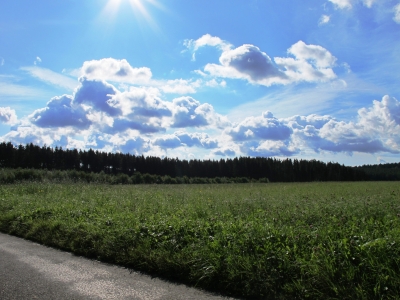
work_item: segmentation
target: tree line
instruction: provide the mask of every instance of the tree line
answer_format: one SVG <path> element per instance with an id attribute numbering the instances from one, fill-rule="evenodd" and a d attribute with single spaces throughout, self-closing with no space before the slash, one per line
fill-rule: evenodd
<path id="1" fill-rule="evenodd" d="M 103 152 L 91 149 L 87 150 L 65 149 L 58 147 L 53 148 L 46 146 L 41 147 L 33 144 L 15 146 L 10 142 L 2 142 L 0 146 L 0 168 L 20 169 L 66 170 L 73 170 L 88 173 L 101 173 L 113 175 L 125 174 L 129 177 L 139 174 L 147 174 L 172 178 L 246 178 L 250 180 L 267 180 L 273 182 L 337 181 L 385 180 L 378 176 L 379 172 L 372 173 L 371 170 L 383 169 L 379 167 L 372 168 L 364 167 L 350 167 L 331 162 L 325 163 L 317 160 L 289 159 L 280 160 L 275 158 L 255 157 L 244 157 L 215 160 L 181 160 L 177 158 L 164 158 L 149 156 Z"/>
<path id="2" fill-rule="evenodd" d="M 383 181 L 400 181 L 400 163 L 385 163 L 387 164 L 365 165 L 354 168 L 365 173 L 367 176 L 369 180 Z"/>

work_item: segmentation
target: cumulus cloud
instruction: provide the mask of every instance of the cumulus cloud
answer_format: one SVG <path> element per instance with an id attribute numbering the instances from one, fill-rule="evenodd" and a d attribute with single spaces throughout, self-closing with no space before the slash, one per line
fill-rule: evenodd
<path id="1" fill-rule="evenodd" d="M 206 151 L 211 156 L 269 156 L 289 157 L 302 152 L 315 152 L 326 151 L 334 153 L 351 153 L 355 152 L 372 153 L 400 153 L 400 102 L 392 97 L 384 96 L 381 101 L 373 101 L 372 106 L 359 109 L 357 120 L 348 122 L 337 120 L 331 116 L 325 115 L 294 116 L 286 119 L 276 119 L 271 112 L 265 112 L 261 116 L 248 118 L 237 124 L 228 126 L 212 135 L 201 131 L 188 132 L 181 130 L 169 134 L 159 135 L 171 127 L 151 124 L 151 118 L 145 119 L 149 122 L 140 122 L 134 119 L 134 115 L 112 117 L 101 111 L 96 111 L 92 108 L 85 110 L 82 105 L 75 104 L 73 96 L 64 95 L 50 100 L 46 108 L 34 112 L 28 120 L 15 125 L 11 131 L 0 139 L 24 144 L 30 142 L 40 145 L 47 145 L 98 149 L 104 151 L 117 151 L 148 155 L 161 154 L 170 149 L 189 147 L 196 151 Z M 188 108 L 187 115 L 194 112 L 196 107 L 201 107 L 201 103 L 191 98 L 176 98 L 176 106 Z M 194 116 L 194 124 L 186 118 L 180 119 L 189 127 L 199 123 Z M 166 118 L 174 121 L 174 111 L 171 116 L 156 116 L 157 120 Z M 1 115 L 6 115 L 11 110 L 2 108 Z M 79 134 L 83 135 L 83 140 L 78 138 Z M 181 154 L 187 152 L 178 150 Z"/>
<path id="2" fill-rule="evenodd" d="M 298 139 L 299 147 L 309 147 L 317 152 L 323 150 L 334 152 L 343 152 L 350 153 L 354 152 L 375 153 L 381 152 L 400 153 L 400 102 L 393 98 L 388 96 L 384 96 L 381 101 L 374 100 L 372 107 L 367 108 L 363 108 L 358 111 L 358 118 L 356 122 L 352 122 L 338 121 L 328 116 L 320 117 L 317 124 L 315 123 L 316 115 L 312 116 L 312 122 L 307 122 L 307 118 L 298 116 L 290 119 L 291 124 L 294 131 L 294 139 Z"/>
<path id="3" fill-rule="evenodd" d="M 258 140 L 285 140 L 289 138 L 292 132 L 292 129 L 276 118 L 275 118 L 271 112 L 264 112 L 262 116 L 256 117 L 249 117 L 244 120 L 237 125 L 225 131 L 235 141 Z"/>
<path id="4" fill-rule="evenodd" d="M 276 67 L 268 55 L 255 46 L 246 44 L 235 49 L 224 51 L 220 57 L 220 65 L 216 64 L 207 64 L 204 69 L 208 73 L 213 76 L 240 79 L 245 79 L 250 82 L 268 86 L 274 83 L 284 83 L 287 79 L 285 74 Z"/>
<path id="5" fill-rule="evenodd" d="M 170 102 L 162 99 L 157 89 L 133 87 L 121 92 L 117 88 L 103 80 L 92 80 L 85 77 L 80 77 L 78 86 L 72 95 L 65 95 L 52 98 L 45 107 L 34 111 L 23 123 L 15 125 L 11 132 L 3 138 L 12 140 L 17 143 L 24 141 L 37 143 L 38 145 L 58 143 L 71 146 L 90 147 L 107 151 L 120 151 L 136 147 L 135 151 L 153 151 L 154 146 L 173 147 L 172 141 L 180 141 L 176 146 L 210 149 L 217 147 L 218 143 L 215 138 L 210 138 L 206 133 L 188 133 L 180 131 L 170 136 L 163 137 L 158 134 L 165 132 L 170 128 L 184 128 L 193 127 L 197 128 L 215 126 L 216 128 L 230 124 L 226 118 L 216 113 L 210 104 L 200 102 L 191 97 L 179 97 Z M 8 108 L 1 108 L 1 117 L 3 122 L 12 122 L 16 121 L 15 111 Z M 144 135 L 148 138 L 137 139 L 138 135 Z M 69 136 L 68 141 L 64 137 Z"/>
<path id="6" fill-rule="evenodd" d="M 336 59 L 329 51 L 322 47 L 317 45 L 306 45 L 303 41 L 299 41 L 288 49 L 288 53 L 293 55 L 294 57 L 281 58 L 277 57 L 274 59 L 277 65 L 285 69 L 285 74 L 292 82 L 305 81 L 310 82 L 327 81 L 335 79 L 336 75 L 332 69 L 335 65 Z"/>
<path id="7" fill-rule="evenodd" d="M 209 149 L 215 148 L 218 146 L 218 142 L 216 139 L 210 138 L 208 134 L 196 132 L 197 133 L 189 133 L 181 131 L 179 131 L 174 133 L 175 136 L 179 139 L 182 144 L 183 145 L 189 147 L 197 147 Z"/>
<path id="8" fill-rule="evenodd" d="M 180 139 L 177 136 L 173 135 L 170 135 L 161 137 L 155 139 L 154 144 L 163 148 L 176 148 L 182 146 Z"/>
<path id="9" fill-rule="evenodd" d="M 382 151 L 387 151 L 392 152 L 389 148 L 385 147 L 379 137 L 373 137 L 357 124 L 351 123 L 353 122 L 347 123 L 342 121 L 338 122 L 332 120 L 325 125 L 320 131 L 319 136 L 324 139 L 320 145 L 319 145 L 321 149 L 336 152 L 365 152 L 374 153 Z"/>
<path id="10" fill-rule="evenodd" d="M 393 19 L 396 23 L 400 24 L 400 3 L 398 4 L 393 8 L 394 12 L 394 16 Z"/>
<path id="11" fill-rule="evenodd" d="M 333 120 L 332 116 L 327 115 L 321 116 L 314 114 L 307 116 L 300 116 L 298 115 L 285 119 L 284 118 L 284 122 L 290 126 L 292 128 L 304 128 L 309 125 L 313 126 L 314 128 L 319 129 L 321 128 L 327 123 L 331 120 Z"/>
<path id="12" fill-rule="evenodd" d="M 12 127 L 11 131 L 4 136 L 0 138 L 1 141 L 10 141 L 16 145 L 23 144 L 32 143 L 36 145 L 42 146 L 46 144 L 51 147 L 60 146 L 60 142 L 64 143 L 64 136 L 68 136 L 73 134 L 73 130 L 63 128 L 59 129 L 47 128 L 42 128 L 38 127 L 33 124 L 22 122 L 22 124 Z"/>
<path id="13" fill-rule="evenodd" d="M 155 122 L 140 122 L 134 119 L 118 118 L 119 119 L 114 119 L 113 125 L 107 128 L 104 128 L 105 131 L 109 133 L 114 133 L 123 132 L 129 129 L 136 130 L 144 134 L 160 132 L 163 132 L 167 130 L 159 124 L 161 123 Z"/>
<path id="14" fill-rule="evenodd" d="M 115 143 L 114 141 L 114 149 L 123 153 L 133 153 L 137 155 L 141 155 L 145 151 L 149 150 L 149 142 L 138 135 L 137 137 L 132 137 L 127 140 L 123 143 Z"/>
<path id="15" fill-rule="evenodd" d="M 206 86 L 213 87 L 226 87 L 226 81 L 224 80 L 219 81 L 219 82 L 215 79 L 214 78 L 206 82 Z"/>
<path id="16" fill-rule="evenodd" d="M 15 110 L 10 108 L 11 107 L 0 107 L 0 122 L 11 125 L 17 123 L 17 116 Z"/>
<path id="17" fill-rule="evenodd" d="M 214 125 L 220 127 L 229 124 L 228 120 L 215 112 L 213 107 L 210 104 L 206 103 L 201 104 L 200 102 L 191 97 L 186 96 L 184 97 L 180 97 L 173 100 L 173 118 L 171 127 L 179 128 L 192 127 L 201 127 L 210 125 Z"/>
<path id="18" fill-rule="evenodd" d="M 340 122 L 332 120 L 330 121 L 321 128 L 321 137 L 325 138 L 337 144 L 345 144 L 350 145 L 355 143 L 358 144 L 367 142 L 373 142 L 378 145 L 378 139 L 383 146 L 384 144 L 387 150 L 396 152 L 400 150 L 400 138 L 399 134 L 400 130 L 400 102 L 393 98 L 386 95 L 382 99 L 382 101 L 373 100 L 373 106 L 369 108 L 363 108 L 358 111 L 358 121 L 354 123 L 352 122 L 347 123 L 342 121 Z"/>
<path id="19" fill-rule="evenodd" d="M 236 151 L 234 149 L 230 148 L 222 148 L 224 149 L 217 150 L 213 152 L 214 155 L 226 157 L 224 156 L 234 156 L 236 155 Z"/>
<path id="20" fill-rule="evenodd" d="M 332 80 L 337 77 L 332 68 L 335 66 L 336 58 L 326 49 L 318 45 L 307 45 L 302 40 L 289 47 L 288 51 L 289 57 L 276 57 L 272 59 L 264 52 L 260 50 L 257 46 L 247 44 L 234 48 L 230 45 L 229 47 L 221 48 L 222 53 L 219 59 L 220 64 L 209 63 L 204 68 L 205 73 L 198 71 L 203 76 L 208 74 L 215 77 L 238 79 L 246 80 L 251 83 L 268 86 L 275 84 L 288 84 L 301 81 L 312 82 L 322 82 Z M 192 48 L 197 49 L 203 46 L 211 46 L 220 45 L 218 42 L 210 43 L 204 42 Z M 216 41 L 220 41 L 219 38 L 214 37 Z"/>
<path id="21" fill-rule="evenodd" d="M 113 106 L 111 100 L 112 96 L 118 93 L 118 90 L 112 85 L 104 81 L 94 80 L 89 80 L 84 77 L 80 79 L 80 85 L 74 94 L 74 103 L 79 104 L 83 104 L 88 105 L 92 107 L 97 110 L 105 112 L 111 116 L 121 114 L 121 110 L 118 108 Z"/>
<path id="22" fill-rule="evenodd" d="M 193 52 L 192 60 L 196 60 L 195 53 L 199 48 L 206 46 L 210 46 L 217 47 L 224 51 L 228 51 L 232 46 L 231 44 L 225 41 L 224 41 L 218 37 L 211 36 L 210 34 L 206 34 L 196 40 L 190 39 L 184 40 L 184 44 L 187 48 Z"/>
<path id="23" fill-rule="evenodd" d="M 201 80 L 194 80 L 196 81 L 180 79 L 176 79 L 174 80 L 169 80 L 164 84 L 160 86 L 161 90 L 165 93 L 185 94 L 189 94 L 196 93 L 196 89 L 200 87 L 201 85 Z"/>
<path id="24" fill-rule="evenodd" d="M 115 83 L 119 83 L 119 87 L 122 87 L 127 90 L 130 88 L 130 85 L 143 86 L 154 89 L 167 94 L 192 94 L 196 93 L 198 89 L 204 85 L 207 86 L 224 86 L 223 81 L 219 84 L 213 85 L 200 79 L 184 79 L 158 80 L 152 79 L 152 73 L 150 69 L 146 67 L 134 68 L 125 59 L 119 60 L 111 58 L 106 58 L 106 59 L 86 61 L 78 72 L 78 76 L 91 80 L 103 81 Z M 194 44 L 190 47 L 197 49 L 198 46 L 203 44 L 203 42 L 187 41 L 187 44 Z M 214 42 L 209 44 L 216 45 Z"/>
<path id="25" fill-rule="evenodd" d="M 143 88 L 139 88 L 131 87 L 127 92 L 116 93 L 108 100 L 108 104 L 114 108 L 118 109 L 123 116 L 148 117 L 156 117 L 171 116 L 172 114 L 170 104 L 167 102 L 162 100 L 157 94 Z"/>
<path id="26" fill-rule="evenodd" d="M 12 125 L 11 131 L 0 139 L 2 141 L 11 141 L 17 144 L 33 143 L 42 145 L 98 149 L 104 151 L 117 151 L 148 155 L 166 155 L 169 149 L 178 155 L 212 158 L 218 156 L 292 156 L 302 152 L 310 153 L 324 151 L 339 153 L 400 153 L 400 103 L 394 97 L 384 96 L 381 101 L 375 100 L 370 107 L 361 108 L 353 121 L 338 120 L 328 115 L 300 115 L 279 119 L 268 111 L 259 116 L 251 116 L 232 124 L 228 118 L 217 113 L 211 104 L 198 101 L 188 95 L 165 101 L 161 85 L 177 86 L 176 91 L 187 86 L 203 85 L 222 86 L 227 83 L 219 78 L 203 79 L 198 81 L 180 79 L 167 82 L 154 82 L 157 87 L 116 87 L 105 80 L 82 76 L 72 94 L 51 98 L 44 108 L 36 110 L 26 118 L 18 120 L 14 110 L 9 107 L 0 107 L 0 122 Z M 332 70 L 336 63 L 336 59 L 329 51 L 318 45 L 308 45 L 300 41 L 290 47 L 286 58 L 271 58 L 254 45 L 247 45 L 235 48 L 220 40 L 209 36 L 191 47 L 196 48 L 206 45 L 212 45 L 221 49 L 220 63 L 213 73 L 220 72 L 219 77 L 244 79 L 252 83 L 268 85 L 280 83 L 325 81 L 336 77 Z M 123 63 L 125 70 L 119 77 L 132 71 Z M 95 68 L 93 74 L 100 70 Z"/>
<path id="27" fill-rule="evenodd" d="M 299 152 L 299 150 L 289 146 L 288 141 L 281 141 L 265 140 L 267 141 L 262 141 L 258 143 L 251 142 L 249 143 L 244 143 L 241 147 L 242 152 L 249 156 L 258 157 L 288 156 L 291 156 Z"/>
<path id="28" fill-rule="evenodd" d="M 86 61 L 83 65 L 81 69 L 81 75 L 89 79 L 98 80 L 102 80 L 116 82 L 122 82 L 134 84 L 140 84 L 148 82 L 151 78 L 152 74 L 150 69 L 146 67 L 137 68 L 133 68 L 125 59 L 119 60 L 111 58 L 107 58 L 99 60 Z"/>
<path id="29" fill-rule="evenodd" d="M 70 126 L 75 127 L 81 129 L 88 128 L 91 123 L 88 119 L 84 110 L 79 106 L 72 106 L 73 97 L 71 96 L 65 95 L 60 97 L 55 97 L 50 100 L 45 108 L 39 109 L 34 112 L 30 117 L 32 123 L 40 127 L 63 127 Z"/>

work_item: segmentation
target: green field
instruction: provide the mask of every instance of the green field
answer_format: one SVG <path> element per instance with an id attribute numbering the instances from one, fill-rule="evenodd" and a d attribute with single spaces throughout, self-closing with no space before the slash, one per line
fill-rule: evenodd
<path id="1" fill-rule="evenodd" d="M 83 255 L 129 267 L 210 290 L 251 299 L 399 299 L 400 291 L 400 186 L 398 182 L 250 184 L 196 185 L 108 185 L 82 184 L 26 183 L 0 186 L 0 230 Z"/>

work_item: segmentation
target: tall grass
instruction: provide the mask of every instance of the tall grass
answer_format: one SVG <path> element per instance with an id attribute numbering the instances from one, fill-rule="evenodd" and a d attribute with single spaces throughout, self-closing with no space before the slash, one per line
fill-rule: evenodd
<path id="1" fill-rule="evenodd" d="M 26 183 L 0 186 L 0 230 L 83 255 L 133 268 L 207 289 L 250 299 L 397 299 L 400 294 L 400 186 L 395 182 L 369 182 L 363 183 L 244 184 L 214 185 L 151 185 L 121 186 L 86 184 Z"/>

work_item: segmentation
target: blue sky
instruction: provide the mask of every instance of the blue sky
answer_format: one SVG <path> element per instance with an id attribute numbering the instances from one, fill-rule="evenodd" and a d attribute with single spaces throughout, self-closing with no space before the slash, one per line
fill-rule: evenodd
<path id="1" fill-rule="evenodd" d="M 308 0 L 302 1 L 240 0 L 66 0 L 62 1 L 42 0 L 34 5 L 30 0 L 2 1 L 0 8 L 0 141 L 10 141 L 17 145 L 29 143 L 67 148 L 91 149 L 151 156 L 208 159 L 254 156 L 323 160 L 352 165 L 398 162 L 400 155 L 400 0 Z"/>

